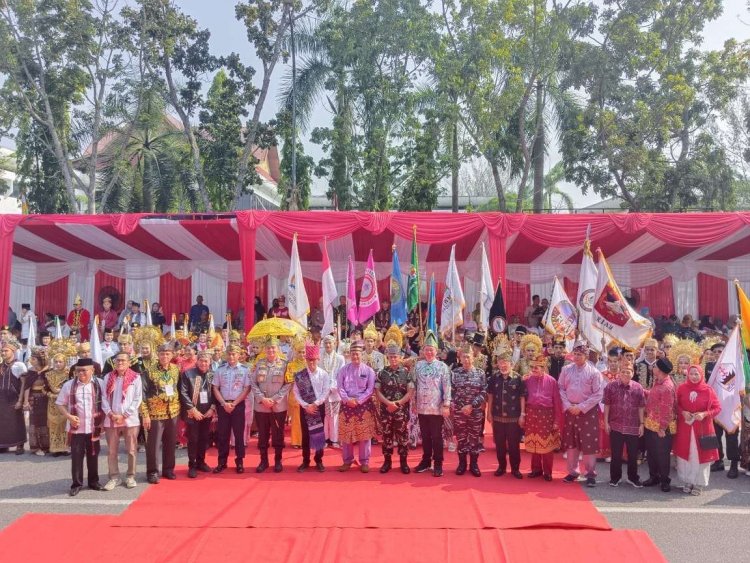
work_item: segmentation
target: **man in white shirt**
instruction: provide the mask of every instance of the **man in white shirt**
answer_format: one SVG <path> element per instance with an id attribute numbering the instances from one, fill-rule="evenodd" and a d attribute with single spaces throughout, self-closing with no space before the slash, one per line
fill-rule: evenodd
<path id="1" fill-rule="evenodd" d="M 326 415 L 324 421 L 324 427 L 327 444 L 331 446 L 338 445 L 338 420 L 341 404 L 341 400 L 337 386 L 337 372 L 344 366 L 345 362 L 344 356 L 335 352 L 335 339 L 332 335 L 328 335 L 323 340 L 323 353 L 320 365 L 328 374 L 330 382 L 330 390 L 326 405 Z"/>
<path id="2" fill-rule="evenodd" d="M 302 437 L 302 449 L 303 461 L 296 471 L 303 472 L 310 466 L 310 449 L 315 450 L 314 459 L 317 471 L 321 472 L 325 470 L 322 461 L 325 444 L 324 420 L 326 411 L 325 407 L 330 391 L 330 379 L 328 373 L 317 365 L 320 355 L 320 348 L 316 343 L 308 342 L 305 348 L 306 369 L 302 370 L 296 374 L 293 388 L 293 392 L 300 406 Z"/>
<path id="3" fill-rule="evenodd" d="M 99 439 L 104 418 L 102 407 L 102 398 L 103 392 L 100 380 L 94 377 L 94 361 L 90 358 L 80 358 L 75 365 L 75 377 L 64 384 L 56 400 L 56 405 L 67 421 L 67 429 L 71 436 L 71 449 L 72 483 L 69 494 L 76 497 L 83 485 L 83 462 L 86 458 L 89 489 L 98 491 L 102 490 L 98 472 L 98 456 L 100 449 Z"/>
<path id="4" fill-rule="evenodd" d="M 120 436 L 124 438 L 128 462 L 125 484 L 126 488 L 133 488 L 137 485 L 135 479 L 137 439 L 140 426 L 139 410 L 142 400 L 142 382 L 140 374 L 130 368 L 130 356 L 125 352 L 118 352 L 114 357 L 115 369 L 106 375 L 104 381 L 104 392 L 102 398 L 102 407 L 105 415 L 104 426 L 108 447 L 108 465 L 109 479 L 103 490 L 110 491 L 122 483 L 118 461 L 118 451 Z"/>

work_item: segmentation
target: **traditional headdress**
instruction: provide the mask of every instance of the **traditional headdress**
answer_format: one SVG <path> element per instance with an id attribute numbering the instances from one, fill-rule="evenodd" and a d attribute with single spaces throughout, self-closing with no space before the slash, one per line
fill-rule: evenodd
<path id="1" fill-rule="evenodd" d="M 120 334 L 117 340 L 119 344 L 128 344 L 133 342 L 133 337 L 129 334 Z"/>
<path id="2" fill-rule="evenodd" d="M 430 346 L 438 349 L 438 341 L 437 337 L 433 331 L 429 330 L 425 334 L 424 345 L 425 347 Z"/>
<path id="3" fill-rule="evenodd" d="M 589 345 L 587 341 L 585 340 L 581 339 L 577 341 L 576 341 L 573 347 L 573 351 L 585 354 L 588 354 L 589 350 Z"/>
<path id="4" fill-rule="evenodd" d="M 557 333 L 553 335 L 552 341 L 552 345 L 555 346 L 560 346 L 565 347 L 566 345 L 566 340 L 563 334 Z"/>
<path id="5" fill-rule="evenodd" d="M 305 349 L 304 356 L 306 360 L 318 360 L 320 357 L 320 347 L 313 342 L 305 342 Z"/>
<path id="6" fill-rule="evenodd" d="M 547 357 L 540 353 L 535 356 L 530 362 L 531 366 L 540 365 L 546 369 L 547 369 L 548 365 L 548 361 Z"/>
<path id="7" fill-rule="evenodd" d="M 670 349 L 668 357 L 673 365 L 677 365 L 680 357 L 686 357 L 690 364 L 697 364 L 700 362 L 703 352 L 701 348 L 697 343 L 690 339 L 679 339 Z"/>
<path id="8" fill-rule="evenodd" d="M 361 352 L 364 348 L 364 342 L 361 340 L 356 340 L 350 344 L 349 351 L 352 352 L 357 351 Z"/>
<path id="9" fill-rule="evenodd" d="M 675 334 L 669 333 L 664 336 L 662 340 L 663 344 L 668 344 L 672 346 L 673 346 L 680 340 Z"/>
<path id="10" fill-rule="evenodd" d="M 708 350 L 712 349 L 717 343 L 724 347 L 725 343 L 724 340 L 719 336 L 711 336 L 703 339 L 701 343 L 703 350 Z"/>
<path id="11" fill-rule="evenodd" d="M 658 348 L 658 343 L 656 339 L 652 338 L 647 338 L 643 343 L 643 348 L 649 347 Z"/>
<path id="12" fill-rule="evenodd" d="M 274 346 L 278 347 L 280 343 L 277 337 L 273 336 L 269 336 L 263 343 L 264 347 L 267 347 Z"/>
<path id="13" fill-rule="evenodd" d="M 363 336 L 364 340 L 373 339 L 378 345 L 380 340 L 380 334 L 375 326 L 374 322 L 372 321 L 364 328 Z"/>
<path id="14" fill-rule="evenodd" d="M 503 334 L 499 334 L 491 341 L 490 345 L 494 358 L 502 360 L 511 360 L 513 352 L 511 345 L 507 337 Z"/>
<path id="15" fill-rule="evenodd" d="M 73 302 L 74 305 L 78 304 L 82 304 L 82 299 L 80 295 L 81 294 L 77 294 L 74 299 Z"/>
<path id="16" fill-rule="evenodd" d="M 543 347 L 543 343 L 538 335 L 531 333 L 529 333 L 521 338 L 520 345 L 522 351 L 526 351 L 528 347 L 533 346 L 535 350 L 535 355 L 541 353 Z"/>
<path id="17" fill-rule="evenodd" d="M 385 352 L 388 354 L 401 354 L 401 350 L 403 345 L 403 336 L 401 330 L 396 324 L 392 324 L 386 333 L 384 339 L 386 347 Z"/>
<path id="18" fill-rule="evenodd" d="M 156 326 L 151 325 L 151 326 L 140 327 L 133 335 L 133 343 L 138 351 L 145 344 L 150 345 L 152 350 L 158 349 L 161 345 L 165 343 L 165 339 L 161 330 Z"/>

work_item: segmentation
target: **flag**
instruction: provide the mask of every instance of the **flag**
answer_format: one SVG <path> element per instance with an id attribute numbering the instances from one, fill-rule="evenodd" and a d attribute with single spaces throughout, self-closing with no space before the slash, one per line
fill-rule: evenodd
<path id="1" fill-rule="evenodd" d="M 750 348 L 750 300 L 743 290 L 738 281 L 735 279 L 735 284 L 737 292 L 739 309 L 739 313 L 741 325 L 741 333 L 744 346 L 746 350 Z"/>
<path id="2" fill-rule="evenodd" d="M 324 325 L 321 329 L 321 333 L 324 337 L 334 332 L 334 318 L 333 311 L 337 297 L 337 292 L 328 254 L 326 242 L 324 240 L 323 253 L 323 262 L 322 267 L 323 269 L 322 280 Z"/>
<path id="3" fill-rule="evenodd" d="M 558 278 L 554 277 L 553 289 L 548 308 L 542 320 L 542 324 L 547 331 L 553 334 L 560 334 L 564 336 L 568 352 L 572 351 L 576 336 L 576 329 L 578 322 L 578 317 L 576 309 L 571 302 Z"/>
<path id="4" fill-rule="evenodd" d="M 36 327 L 37 321 L 36 316 L 31 313 L 31 318 L 29 322 L 29 328 L 27 340 L 27 350 L 31 353 L 37 345 Z"/>
<path id="5" fill-rule="evenodd" d="M 428 304 L 426 328 L 427 330 L 437 334 L 436 315 L 436 303 L 435 286 L 434 273 L 431 278 L 428 300 Z"/>
<path id="6" fill-rule="evenodd" d="M 596 351 L 602 352 L 601 343 L 603 333 L 598 330 L 593 324 L 593 320 L 592 315 L 598 275 L 598 271 L 593 259 L 590 249 L 590 242 L 587 238 L 584 244 L 583 255 L 579 276 L 579 280 L 578 291 L 576 299 L 578 330 L 580 335 L 584 337 Z M 606 336 L 604 340 L 608 340 Z"/>
<path id="7" fill-rule="evenodd" d="M 148 300 L 144 300 L 145 319 L 145 326 L 152 326 L 153 324 L 152 318 L 151 309 L 149 305 Z"/>
<path id="8" fill-rule="evenodd" d="M 350 255 L 349 258 L 347 276 L 347 302 L 346 304 L 347 318 L 350 323 L 355 326 L 358 324 L 358 313 L 356 297 L 355 283 L 354 266 Z"/>
<path id="9" fill-rule="evenodd" d="M 390 312 L 391 318 L 391 322 L 397 325 L 402 325 L 406 323 L 407 319 L 407 308 L 406 297 L 404 293 L 403 281 L 401 275 L 398 253 L 396 247 L 393 247 L 392 268 L 392 272 L 390 282 L 390 297 L 391 307 Z"/>
<path id="10" fill-rule="evenodd" d="M 457 326 L 463 324 L 463 310 L 465 306 L 465 301 L 463 292 L 461 287 L 460 278 L 455 261 L 455 245 L 453 245 L 451 251 L 448 269 L 446 276 L 446 285 L 442 300 L 440 333 L 445 334 L 451 331 Z"/>
<path id="11" fill-rule="evenodd" d="M 414 226 L 414 235 L 412 244 L 411 261 L 407 284 L 407 311 L 411 311 L 419 305 L 420 283 L 419 272 L 418 249 L 416 239 L 416 226 Z"/>
<path id="12" fill-rule="evenodd" d="M 614 341 L 636 349 L 642 346 L 643 341 L 652 335 L 652 327 L 650 321 L 637 313 L 628 303 L 614 280 L 611 271 L 601 250 L 599 250 L 598 275 L 592 313 L 592 323 L 596 328 Z"/>
<path id="13" fill-rule="evenodd" d="M 215 334 L 215 324 L 213 314 L 209 314 L 208 318 L 209 322 L 208 333 L 209 337 L 213 337 Z"/>
<path id="14" fill-rule="evenodd" d="M 172 316 L 170 330 L 171 340 L 174 341 L 176 340 L 176 314 L 173 313 Z"/>
<path id="15" fill-rule="evenodd" d="M 738 430 L 741 422 L 741 393 L 744 393 L 747 367 L 747 356 L 743 352 L 743 345 L 740 334 L 740 327 L 735 325 L 721 355 L 715 365 L 709 379 L 708 383 L 714 390 L 721 405 L 721 411 L 713 420 L 729 433 L 733 433 Z"/>
<path id="16" fill-rule="evenodd" d="M 91 351 L 91 357 L 93 361 L 103 368 L 104 366 L 104 360 L 102 352 L 99 334 L 99 318 L 97 314 L 94 320 L 94 324 L 91 333 L 90 347 Z"/>
<path id="17" fill-rule="evenodd" d="M 480 330 L 489 330 L 491 317 L 490 312 L 492 307 L 494 295 L 494 289 L 488 261 L 484 244 L 482 242 L 482 257 L 480 287 Z"/>
<path id="18" fill-rule="evenodd" d="M 501 282 L 498 282 L 489 315 L 490 323 L 489 329 L 492 334 L 500 334 L 505 332 L 507 328 L 507 319 Z"/>
<path id="19" fill-rule="evenodd" d="M 360 294 L 358 321 L 362 325 L 376 314 L 380 308 L 376 276 L 374 266 L 373 252 L 371 248 L 368 258 Z"/>
<path id="20" fill-rule="evenodd" d="M 63 337 L 61 325 L 59 316 L 55 316 L 55 334 L 54 338 L 57 339 L 62 339 Z"/>
<path id="21" fill-rule="evenodd" d="M 290 318 L 296 321 L 307 329 L 307 316 L 309 312 L 309 303 L 304 284 L 298 252 L 297 237 L 296 232 L 293 241 L 289 272 L 287 286 L 287 302 Z"/>

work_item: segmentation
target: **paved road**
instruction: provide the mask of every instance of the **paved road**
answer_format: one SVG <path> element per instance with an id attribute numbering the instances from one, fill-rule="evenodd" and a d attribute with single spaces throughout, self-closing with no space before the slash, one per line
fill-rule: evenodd
<path id="1" fill-rule="evenodd" d="M 750 550 L 750 477 L 741 474 L 738 480 L 728 480 L 724 474 L 712 474 L 710 488 L 700 497 L 687 496 L 676 487 L 669 495 L 653 489 L 636 490 L 625 484 L 613 489 L 607 485 L 609 466 L 603 463 L 599 467 L 599 485 L 586 491 L 615 528 L 643 529 L 648 532 L 670 561 L 684 563 L 693 562 L 707 563 L 745 560 Z M 27 454 L 19 456 L 0 453 L 0 529 L 28 512 L 106 514 L 118 514 L 145 490 L 145 455 L 139 453 L 138 474 L 139 484 L 133 491 L 120 487 L 107 494 L 84 490 L 73 500 L 66 495 L 69 485 L 69 458 L 38 457 Z M 106 482 L 106 458 L 103 450 L 100 460 L 101 482 Z M 178 464 L 186 464 L 185 450 L 178 451 Z M 640 468 L 643 478 L 647 475 L 645 466 Z M 125 460 L 121 454 L 121 468 Z"/>

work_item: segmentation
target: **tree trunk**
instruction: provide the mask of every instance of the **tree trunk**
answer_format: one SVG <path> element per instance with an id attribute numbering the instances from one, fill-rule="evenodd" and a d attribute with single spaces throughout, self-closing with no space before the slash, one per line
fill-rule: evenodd
<path id="1" fill-rule="evenodd" d="M 543 99 L 544 91 L 542 81 L 538 80 L 536 86 L 536 134 L 532 150 L 532 160 L 534 164 L 533 206 L 534 213 L 541 213 L 542 211 L 544 197 L 544 154 L 545 142 L 544 119 L 543 114 L 544 108 Z"/>
<path id="2" fill-rule="evenodd" d="M 458 124 L 455 120 L 452 126 L 452 136 L 451 140 L 452 148 L 451 179 L 452 213 L 458 213 L 458 197 L 459 175 L 460 162 L 459 161 L 458 136 Z"/>
<path id="3" fill-rule="evenodd" d="M 490 165 L 498 199 L 498 206 L 500 211 L 505 212 L 507 211 L 507 205 L 504 190 L 500 176 L 498 164 L 494 157 L 486 157 Z"/>

